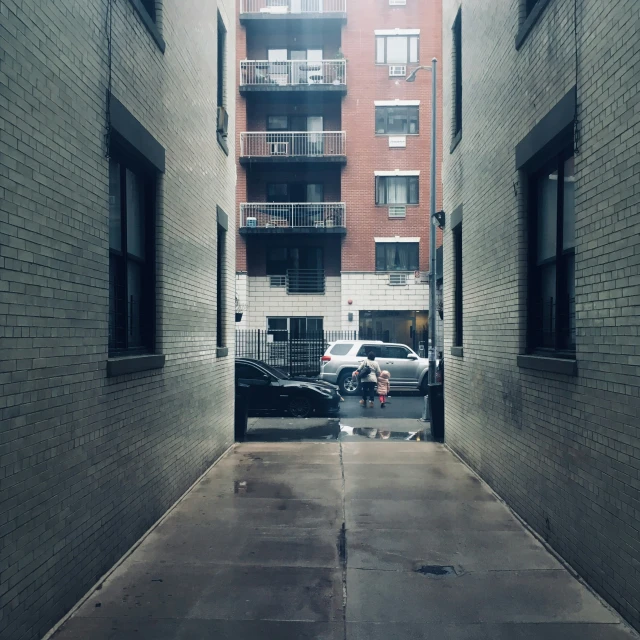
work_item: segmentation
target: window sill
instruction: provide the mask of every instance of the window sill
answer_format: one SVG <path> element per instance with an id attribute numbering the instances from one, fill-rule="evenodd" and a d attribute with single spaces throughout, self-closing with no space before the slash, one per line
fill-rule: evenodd
<path id="1" fill-rule="evenodd" d="M 227 347 L 217 347 L 216 350 L 216 357 L 219 358 L 227 357 L 229 354 L 229 348 Z"/>
<path id="2" fill-rule="evenodd" d="M 164 54 L 166 47 L 165 42 L 157 26 L 147 11 L 142 4 L 140 0 L 129 0 L 138 14 L 140 18 L 154 40 L 160 51 Z"/>
<path id="3" fill-rule="evenodd" d="M 113 377 L 145 371 L 154 370 L 163 368 L 165 364 L 166 355 L 152 354 L 150 355 L 138 355 L 126 356 L 115 358 L 109 358 L 107 361 L 107 377 Z"/>
<path id="4" fill-rule="evenodd" d="M 529 369 L 572 376 L 577 376 L 577 360 L 533 355 L 517 355 L 517 363 L 519 367 Z"/>
<path id="5" fill-rule="evenodd" d="M 451 347 L 451 355 L 453 356 L 462 358 L 463 356 L 463 347 L 459 346 L 453 346 L 455 347 Z"/>
<path id="6" fill-rule="evenodd" d="M 460 130 L 453 139 L 450 146 L 450 154 L 452 154 L 455 150 L 460 142 L 462 137 L 462 130 Z"/>
<path id="7" fill-rule="evenodd" d="M 515 47 L 518 51 L 522 46 L 533 27 L 544 11 L 544 10 L 551 0 L 538 0 L 536 4 L 520 27 L 515 38 Z"/>
<path id="8" fill-rule="evenodd" d="M 223 150 L 224 152 L 227 156 L 229 155 L 229 151 L 227 143 L 226 138 L 222 136 L 220 132 L 217 132 L 217 137 L 218 143 Z"/>

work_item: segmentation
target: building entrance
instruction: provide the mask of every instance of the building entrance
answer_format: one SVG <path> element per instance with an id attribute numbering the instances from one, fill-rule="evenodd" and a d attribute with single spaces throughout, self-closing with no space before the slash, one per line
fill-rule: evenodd
<path id="1" fill-rule="evenodd" d="M 424 349 L 426 354 L 428 342 L 428 327 L 429 313 L 425 311 L 359 311 L 359 327 L 361 339 L 375 339 L 407 345 L 419 354 L 421 343 L 424 343 Z"/>

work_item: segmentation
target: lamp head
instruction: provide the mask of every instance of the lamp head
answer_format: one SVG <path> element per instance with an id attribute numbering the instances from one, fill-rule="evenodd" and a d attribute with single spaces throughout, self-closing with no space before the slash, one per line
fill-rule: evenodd
<path id="1" fill-rule="evenodd" d="M 417 73 L 419 69 L 420 68 L 415 68 L 406 79 L 406 82 L 410 82 L 411 83 L 415 82 Z"/>

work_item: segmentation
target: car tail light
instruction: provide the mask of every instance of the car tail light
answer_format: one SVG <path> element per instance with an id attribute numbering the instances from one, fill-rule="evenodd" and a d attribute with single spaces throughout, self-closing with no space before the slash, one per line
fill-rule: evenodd
<path id="1" fill-rule="evenodd" d="M 331 357 L 326 355 L 321 357 L 321 362 L 327 362 L 331 361 Z"/>

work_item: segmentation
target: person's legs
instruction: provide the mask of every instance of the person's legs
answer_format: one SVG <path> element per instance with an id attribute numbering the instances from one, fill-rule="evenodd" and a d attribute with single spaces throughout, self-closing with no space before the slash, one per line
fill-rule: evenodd
<path id="1" fill-rule="evenodd" d="M 367 387 L 369 383 L 365 382 L 361 382 L 362 395 L 362 399 L 360 402 L 361 405 L 366 406 L 368 391 Z"/>

